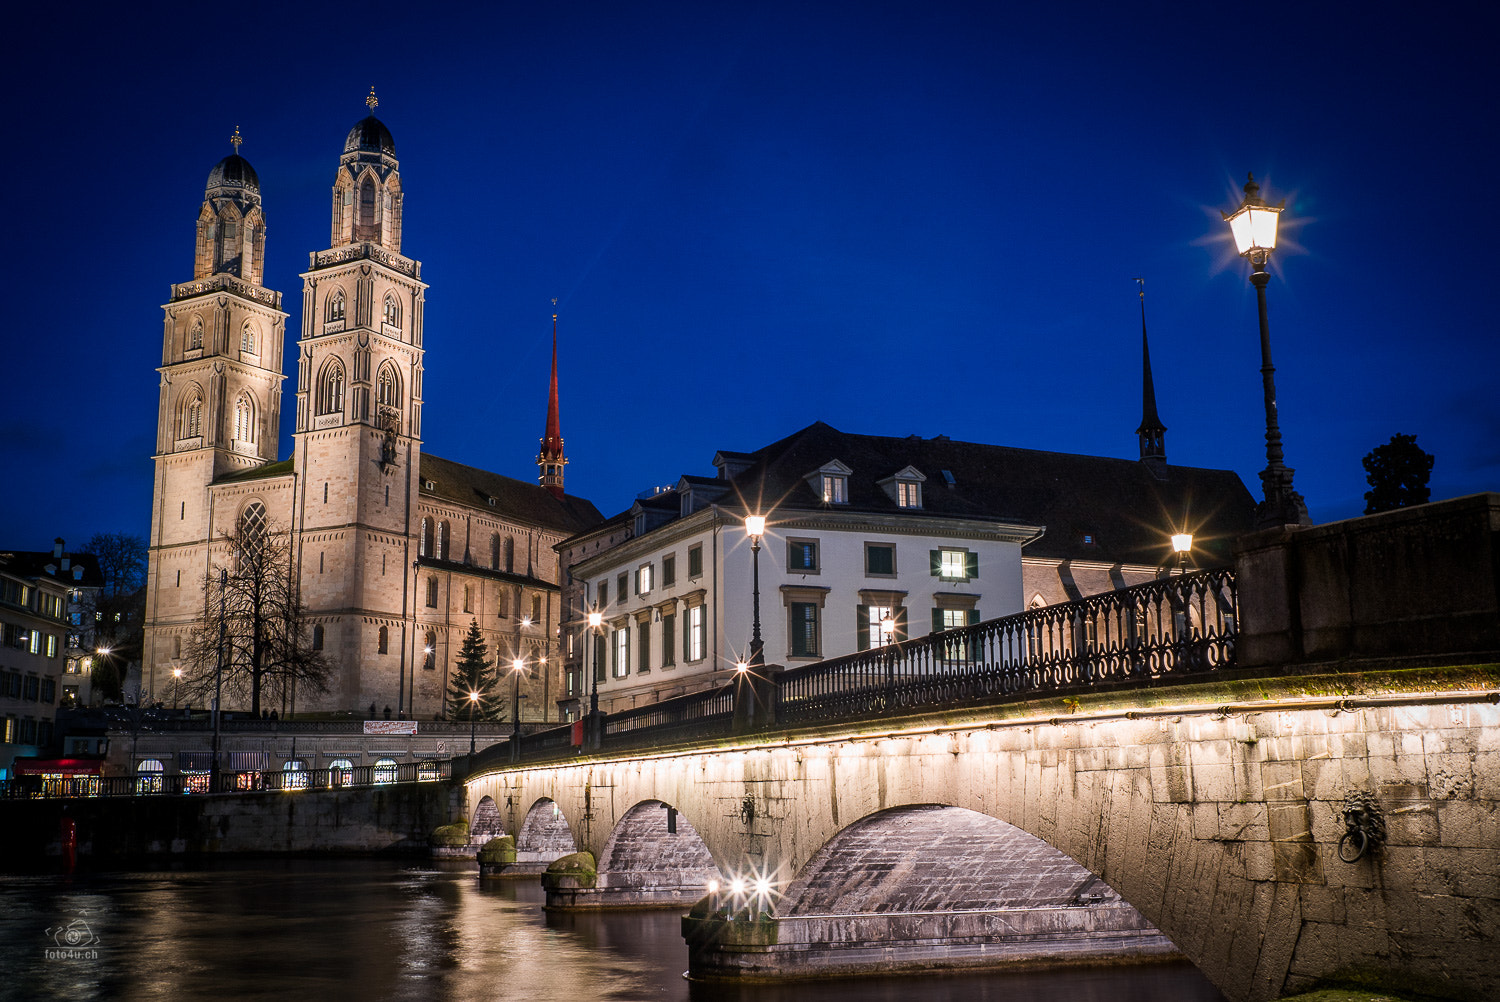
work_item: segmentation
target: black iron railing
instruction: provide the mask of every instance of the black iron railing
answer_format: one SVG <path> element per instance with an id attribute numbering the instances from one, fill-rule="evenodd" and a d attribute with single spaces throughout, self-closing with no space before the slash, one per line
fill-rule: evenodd
<path id="1" fill-rule="evenodd" d="M 1233 573 L 1226 568 L 1176 576 L 854 654 L 783 672 L 775 682 L 776 718 L 782 723 L 845 718 L 1083 686 L 1147 681 L 1165 676 L 1215 670 L 1233 663 L 1237 623 L 1237 598 Z"/>
<path id="2" fill-rule="evenodd" d="M 711 689 L 604 716 L 597 723 L 597 745 L 588 736 L 589 721 L 525 737 L 517 755 L 498 745 L 474 763 L 481 769 L 507 761 L 548 759 L 589 749 L 624 750 L 710 739 L 760 727 L 867 718 L 1098 686 L 1148 684 L 1159 679 L 1214 671 L 1233 665 L 1238 627 L 1238 602 L 1234 572 L 1226 568 L 1179 575 L 772 674 L 762 679 L 737 679 Z"/>

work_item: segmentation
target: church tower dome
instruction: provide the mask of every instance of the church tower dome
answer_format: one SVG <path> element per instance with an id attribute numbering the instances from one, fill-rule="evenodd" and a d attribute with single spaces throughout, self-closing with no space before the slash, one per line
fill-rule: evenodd
<path id="1" fill-rule="evenodd" d="M 364 152 L 371 152 L 394 157 L 395 153 L 393 137 L 387 127 L 372 114 L 358 122 L 348 133 L 344 150 L 345 154 Z"/>
<path id="2" fill-rule="evenodd" d="M 401 249 L 401 225 L 404 196 L 393 138 L 389 130 L 373 113 L 379 102 L 372 87 L 365 103 L 372 113 L 355 124 L 348 133 L 334 184 L 330 244 L 331 248 L 367 242 L 399 254 Z"/>
<path id="3" fill-rule="evenodd" d="M 248 161 L 236 152 L 220 160 L 209 173 L 205 188 L 205 199 L 224 198 L 236 198 L 247 203 L 260 204 L 260 186 L 257 173 Z"/>

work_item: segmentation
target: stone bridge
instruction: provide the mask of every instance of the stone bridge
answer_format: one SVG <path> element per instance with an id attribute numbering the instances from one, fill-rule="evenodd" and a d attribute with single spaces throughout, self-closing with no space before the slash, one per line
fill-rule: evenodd
<path id="1" fill-rule="evenodd" d="M 1472 555 L 1475 537 L 1388 518 L 1374 542 L 1346 524 L 1254 539 L 1241 553 L 1240 664 L 1178 683 L 1064 691 L 817 726 L 774 727 L 639 750 L 580 749 L 571 757 L 476 770 L 466 784 L 469 810 L 497 808 L 503 828 L 538 859 L 581 850 L 547 875 L 551 907 L 681 906 L 695 974 L 725 978 L 933 968 L 1177 949 L 1235 1002 L 1270 999 L 1323 984 L 1369 985 L 1451 999 L 1500 998 L 1500 971 L 1492 964 L 1500 920 L 1500 669 L 1457 652 L 1497 649 L 1497 497 L 1478 507 L 1482 565 L 1452 564 L 1455 551 Z M 1391 627 L 1390 589 L 1410 583 L 1448 593 L 1420 595 L 1406 630 Z M 1362 802 L 1380 822 L 1366 852 L 1346 839 L 1345 809 Z M 1430 560 L 1410 540 L 1431 537 L 1450 567 L 1402 576 L 1401 561 Z M 1387 554 L 1374 602 L 1351 566 Z M 1254 664 L 1254 651 L 1273 651 L 1278 664 Z M 1414 635 L 1428 653 L 1399 648 Z"/>

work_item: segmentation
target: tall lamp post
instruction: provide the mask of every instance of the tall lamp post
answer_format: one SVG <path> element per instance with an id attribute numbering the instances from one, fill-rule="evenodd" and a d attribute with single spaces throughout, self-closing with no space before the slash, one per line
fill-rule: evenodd
<path id="1" fill-rule="evenodd" d="M 1278 420 L 1265 291 L 1269 280 L 1265 265 L 1276 244 L 1279 216 L 1285 205 L 1270 206 L 1262 198 L 1252 173 L 1244 186 L 1244 200 L 1235 212 L 1223 216 L 1230 226 L 1239 253 L 1253 265 L 1250 280 L 1257 292 L 1266 430 L 1267 468 L 1260 474 L 1263 485 L 1264 500 L 1257 508 L 1257 528 L 1291 525 L 1311 525 L 1303 497 L 1293 489 L 1293 470 L 1284 465 L 1281 436 Z"/>
<path id="2" fill-rule="evenodd" d="M 511 760 L 519 759 L 519 750 L 521 735 L 519 704 L 520 695 L 519 688 L 520 679 L 525 670 L 525 662 L 523 658 L 517 657 L 512 660 L 511 671 L 513 678 L 513 726 L 510 746 Z"/>
<path id="3" fill-rule="evenodd" d="M 587 617 L 588 626 L 593 636 L 593 648 L 589 651 L 594 662 L 599 662 L 600 656 L 597 650 L 597 645 L 601 642 L 602 632 L 602 613 L 595 611 L 590 611 Z M 588 670 L 591 677 L 590 708 L 590 716 L 598 712 L 598 694 L 597 690 L 599 673 L 594 663 L 590 663 Z"/>
<path id="4" fill-rule="evenodd" d="M 481 693 L 471 689 L 468 694 L 469 706 L 469 712 L 471 720 L 471 739 L 469 753 L 471 759 L 476 753 L 476 724 L 478 704 L 480 699 Z"/>
<path id="5" fill-rule="evenodd" d="M 173 707 L 174 711 L 178 709 L 179 703 L 179 694 L 180 682 L 183 672 L 182 668 L 180 666 L 172 668 L 172 674 L 174 679 L 173 690 Z"/>
<path id="6" fill-rule="evenodd" d="M 753 574 L 753 620 L 748 663 L 749 669 L 760 676 L 764 667 L 763 646 L 760 621 L 760 602 L 758 572 L 758 556 L 765 529 L 766 520 L 764 516 L 750 515 L 745 518 L 745 529 L 751 541 Z"/>

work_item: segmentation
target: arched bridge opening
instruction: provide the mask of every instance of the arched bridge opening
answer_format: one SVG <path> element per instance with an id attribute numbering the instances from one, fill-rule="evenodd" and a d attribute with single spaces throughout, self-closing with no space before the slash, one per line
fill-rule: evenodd
<path id="1" fill-rule="evenodd" d="M 1110 958 L 1176 954 L 1175 946 L 1100 878 L 1039 839 L 999 819 L 967 809 L 925 803 L 883 810 L 848 825 L 817 851 L 797 875 L 782 887 L 746 874 L 702 902 L 683 926 L 690 945 L 690 971 L 693 977 L 727 979 L 860 974 L 1016 964 L 1099 962 Z"/>
<path id="2" fill-rule="evenodd" d="M 704 895 L 712 882 L 721 880 L 721 872 L 702 836 L 682 811 L 660 800 L 647 800 L 629 809 L 611 832 L 601 852 L 592 886 L 580 886 L 588 881 L 548 879 L 547 907 L 555 909 L 672 907 L 685 909 Z"/>

